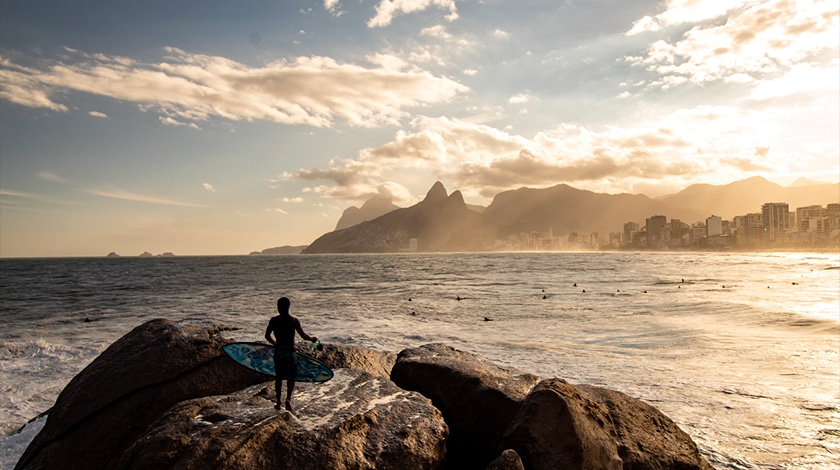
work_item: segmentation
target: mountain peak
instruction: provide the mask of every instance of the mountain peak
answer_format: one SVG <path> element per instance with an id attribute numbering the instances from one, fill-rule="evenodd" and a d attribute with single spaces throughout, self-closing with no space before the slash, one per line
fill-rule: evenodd
<path id="1" fill-rule="evenodd" d="M 448 197 L 446 190 L 441 182 L 437 180 L 431 188 L 427 193 L 423 202 L 436 202 L 444 200 Z"/>
<path id="2" fill-rule="evenodd" d="M 447 198 L 448 202 L 466 206 L 463 196 L 460 190 L 456 190 Z"/>

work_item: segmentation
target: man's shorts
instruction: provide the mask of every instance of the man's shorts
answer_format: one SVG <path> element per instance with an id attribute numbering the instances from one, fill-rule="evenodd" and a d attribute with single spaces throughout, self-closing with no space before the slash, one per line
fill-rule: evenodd
<path id="1" fill-rule="evenodd" d="M 297 367 L 294 355 L 294 351 L 290 350 L 279 350 L 275 349 L 274 355 L 275 371 L 277 379 L 286 380 L 295 380 L 296 372 Z"/>

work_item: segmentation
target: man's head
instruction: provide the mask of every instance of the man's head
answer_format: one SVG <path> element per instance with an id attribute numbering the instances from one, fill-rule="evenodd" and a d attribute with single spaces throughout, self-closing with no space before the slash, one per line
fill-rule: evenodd
<path id="1" fill-rule="evenodd" d="M 285 297 L 281 297 L 277 302 L 277 309 L 279 313 L 283 314 L 287 314 L 289 313 L 290 301 L 289 299 Z"/>

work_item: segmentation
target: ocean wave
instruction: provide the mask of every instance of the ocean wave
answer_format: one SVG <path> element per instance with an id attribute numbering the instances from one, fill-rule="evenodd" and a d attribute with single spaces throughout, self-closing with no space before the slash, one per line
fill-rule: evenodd
<path id="1" fill-rule="evenodd" d="M 51 343 L 39 338 L 39 339 L 21 342 L 17 341 L 4 342 L 0 343 L 0 360 L 5 360 L 25 358 L 41 359 L 72 356 L 75 357 L 80 355 L 80 351 L 72 348 Z"/>

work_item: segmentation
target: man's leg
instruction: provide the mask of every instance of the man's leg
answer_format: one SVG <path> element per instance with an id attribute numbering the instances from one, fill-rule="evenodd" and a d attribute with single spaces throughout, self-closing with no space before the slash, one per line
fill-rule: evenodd
<path id="1" fill-rule="evenodd" d="M 287 382 L 286 398 L 285 405 L 285 409 L 291 412 L 292 411 L 291 406 L 291 398 L 293 391 L 295 382 L 294 379 L 288 379 Z M 278 405 L 279 403 L 279 394 L 278 396 Z"/>
<path id="2" fill-rule="evenodd" d="M 281 398 L 282 380 L 280 377 L 276 377 L 275 381 L 276 395 L 276 403 L 275 408 L 279 410 L 281 405 Z"/>

